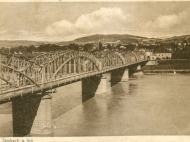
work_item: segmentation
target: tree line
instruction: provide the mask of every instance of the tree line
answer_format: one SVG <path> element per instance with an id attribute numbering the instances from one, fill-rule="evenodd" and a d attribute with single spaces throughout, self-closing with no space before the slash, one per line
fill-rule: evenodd
<path id="1" fill-rule="evenodd" d="M 81 45 L 75 43 L 71 43 L 67 45 L 46 44 L 42 44 L 37 47 L 33 46 L 35 45 L 26 46 L 10 47 L 8 48 L 4 47 L 0 48 L 0 52 L 2 53 L 9 54 L 24 54 L 23 56 L 28 54 L 29 58 L 33 56 L 31 55 L 34 54 L 37 52 L 45 52 L 58 51 L 69 50 L 84 51 L 93 53 L 98 51 L 107 50 L 127 50 L 132 51 L 136 49 L 138 50 L 141 49 L 147 49 L 152 51 L 156 53 L 157 52 L 167 53 L 168 52 L 172 52 L 172 58 L 175 59 L 190 59 L 190 45 L 183 45 L 180 47 L 179 48 L 177 44 L 171 43 L 167 44 L 161 43 L 158 45 L 152 45 L 148 46 L 144 45 L 140 45 L 140 44 L 137 46 L 131 43 L 123 45 L 120 44 L 112 45 L 108 43 L 108 44 L 103 46 L 103 45 L 100 41 L 98 44 L 88 43 Z M 166 48 L 171 46 L 171 50 L 170 51 Z"/>
<path id="2" fill-rule="evenodd" d="M 70 43 L 69 45 L 65 45 L 47 44 L 42 44 L 37 47 L 33 46 L 35 45 L 27 46 L 9 47 L 10 48 L 4 47 L 0 48 L 0 52 L 2 53 L 9 54 L 31 54 L 35 52 L 48 52 L 55 51 L 70 50 L 74 50 L 78 51 L 80 50 L 88 52 L 95 52 L 105 50 L 105 49 L 110 50 L 114 50 L 119 49 L 117 50 L 122 50 L 121 45 L 121 44 L 116 45 L 114 46 L 110 44 L 108 44 L 105 46 L 104 47 L 100 41 L 99 44 L 95 46 L 93 43 L 87 43 L 83 45 L 81 45 L 74 43 Z M 125 49 L 130 50 L 134 50 L 135 46 L 131 44 Z"/>

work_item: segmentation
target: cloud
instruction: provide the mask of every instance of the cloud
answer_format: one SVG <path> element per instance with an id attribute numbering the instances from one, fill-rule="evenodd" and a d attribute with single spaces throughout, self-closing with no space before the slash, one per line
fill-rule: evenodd
<path id="1" fill-rule="evenodd" d="M 0 31 L 0 40 L 44 40 L 44 33 L 43 31 L 37 32 L 31 32 L 30 30 L 30 32 L 26 30 L 20 30 L 16 31 L 10 30 L 6 30 L 8 31 Z"/>
<path id="2" fill-rule="evenodd" d="M 30 33 L 26 30 L 18 30 L 20 31 L 16 31 L 14 32 L 18 35 L 26 36 L 30 36 Z"/>
<path id="3" fill-rule="evenodd" d="M 74 28 L 74 25 L 70 22 L 65 20 L 61 20 L 63 21 L 55 22 L 46 28 L 46 33 L 49 35 L 58 35 L 67 34 L 65 35 L 73 34 L 75 26 Z"/>
<path id="4" fill-rule="evenodd" d="M 189 22 L 188 18 L 188 14 L 186 12 L 182 12 L 180 13 L 176 15 L 177 14 L 167 15 L 161 15 L 158 17 L 153 21 L 148 21 L 146 25 L 146 27 L 152 30 L 156 31 L 163 30 L 167 31 L 171 30 L 175 30 L 180 29 L 178 28 L 187 24 L 187 22 Z"/>
<path id="5" fill-rule="evenodd" d="M 76 19 L 76 21 L 72 22 L 65 19 L 51 23 L 46 27 L 41 28 L 40 30 L 36 30 L 24 28 L 23 30 L 21 25 L 20 28 L 22 29 L 15 30 L 8 29 L 0 31 L 0 39 L 21 39 L 32 40 L 55 41 L 65 41 L 72 40 L 79 37 L 95 34 L 129 34 L 150 37 L 156 37 L 168 35 L 174 36 L 173 35 L 190 34 L 190 19 L 189 21 L 190 15 L 185 11 L 181 12 L 177 14 L 160 15 L 157 17 L 151 17 L 149 21 L 147 21 L 147 17 L 142 15 L 142 16 L 137 15 L 125 12 L 121 8 L 117 7 L 103 7 L 99 9 L 90 13 L 83 14 Z"/>
<path id="6" fill-rule="evenodd" d="M 93 12 L 89 14 L 83 15 L 78 18 L 75 24 L 75 27 L 80 30 L 85 31 L 95 31 L 100 30 L 98 31 L 105 30 L 110 30 L 121 27 L 122 26 L 123 28 L 123 24 L 127 22 L 127 15 L 125 15 L 121 9 L 116 7 L 114 8 L 102 8 L 99 10 Z"/>
<path id="7" fill-rule="evenodd" d="M 56 22 L 53 23 L 46 28 L 46 32 L 48 36 L 69 36 L 74 35 L 74 34 L 79 36 L 81 35 L 99 33 L 103 33 L 107 34 L 112 33 L 119 33 L 123 32 L 124 29 L 127 30 L 127 26 L 126 25 L 132 22 L 131 18 L 132 19 L 130 14 L 124 14 L 124 13 L 121 9 L 117 7 L 111 8 L 104 8 L 104 7 L 91 13 L 85 14 L 80 16 L 76 21 L 77 22 L 72 23 L 64 19 L 60 21 Z"/>
<path id="8" fill-rule="evenodd" d="M 161 15 L 149 21 L 144 20 L 143 17 L 138 17 L 132 14 L 128 13 L 124 13 L 122 9 L 118 7 L 112 7 L 114 8 L 107 7 L 103 7 L 98 10 L 94 11 L 91 13 L 81 15 L 75 22 L 71 22 L 64 19 L 53 23 L 46 28 L 45 32 L 49 37 L 53 37 L 62 40 L 68 40 L 83 36 L 95 34 L 129 34 L 142 36 L 153 37 L 157 37 L 165 35 L 178 35 L 190 32 L 190 21 L 188 20 L 190 17 L 187 12 L 184 11 L 177 14 L 165 15 Z"/>
<path id="9" fill-rule="evenodd" d="M 7 30 L 2 30 L 4 31 L 0 31 L 0 35 L 1 34 L 7 33 Z"/>

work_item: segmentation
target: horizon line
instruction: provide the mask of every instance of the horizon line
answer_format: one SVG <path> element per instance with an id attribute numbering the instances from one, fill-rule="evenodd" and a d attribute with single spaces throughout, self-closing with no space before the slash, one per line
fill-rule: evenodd
<path id="1" fill-rule="evenodd" d="M 190 35 L 190 34 L 185 34 L 175 35 L 171 35 L 155 36 L 143 36 L 131 34 L 121 34 L 114 33 L 110 34 L 91 34 L 86 36 L 82 36 L 77 38 L 75 38 L 71 40 L 34 40 L 30 39 L 32 40 L 28 39 L 0 39 L 0 41 L 4 41 L 2 40 L 7 41 L 27 41 L 42 42 L 71 42 L 78 39 L 87 37 L 91 36 L 100 35 L 123 35 L 136 36 L 140 38 L 140 37 L 143 38 L 147 38 L 152 39 L 150 38 L 161 39 L 165 39 L 175 37 L 186 36 Z"/>

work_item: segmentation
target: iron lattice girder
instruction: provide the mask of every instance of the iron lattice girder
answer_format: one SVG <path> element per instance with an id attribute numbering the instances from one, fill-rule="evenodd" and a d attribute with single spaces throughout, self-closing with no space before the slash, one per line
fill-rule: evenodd
<path id="1" fill-rule="evenodd" d="M 121 65 L 125 65 L 126 64 L 125 59 L 120 52 L 114 51 L 110 51 L 112 52 L 109 52 L 106 54 L 105 55 L 102 59 L 102 65 L 103 63 L 102 68 L 103 69 L 110 66 L 117 66 L 123 64 Z"/>
<path id="2" fill-rule="evenodd" d="M 122 56 L 125 58 L 125 62 L 128 63 L 132 62 L 132 58 L 135 58 L 136 60 L 136 57 L 132 52 L 128 51 L 127 52 L 123 51 L 122 53 L 121 51 Z"/>
<path id="3" fill-rule="evenodd" d="M 14 82 L 9 82 L 10 79 L 6 79 L 4 74 L 2 74 L 4 69 L 5 70 L 6 70 L 8 75 L 12 73 L 13 75 L 9 76 L 6 77 L 12 78 L 10 77 L 14 77 L 16 76 L 12 76 L 17 74 L 19 77 L 21 76 L 28 79 L 30 81 L 37 86 L 39 86 L 37 83 L 26 74 L 25 73 L 18 70 L 16 70 L 16 69 L 6 65 L 2 64 L 0 64 L 1 68 L 1 73 L 0 78 L 2 79 L 9 84 L 11 84 L 11 86 L 18 87 L 20 87 L 18 85 L 14 85 Z"/>
<path id="4" fill-rule="evenodd" d="M 5 64 L 9 66 L 18 70 L 24 70 L 31 66 L 35 66 L 35 68 L 38 67 L 36 68 L 40 68 L 42 67 L 38 65 L 33 62 L 23 59 L 20 58 L 13 55 L 9 56 L 11 55 L 8 55 L 0 54 L 1 59 L 1 63 Z"/>
<path id="5" fill-rule="evenodd" d="M 121 59 L 123 58 L 121 54 L 121 52 L 109 50 L 105 50 L 107 51 L 95 52 L 94 54 L 97 58 L 101 59 L 106 58 L 106 57 L 114 54 L 118 55 Z"/>
<path id="6" fill-rule="evenodd" d="M 146 59 L 146 55 L 145 52 L 139 51 L 135 51 L 135 53 L 138 57 L 140 61 L 141 60 Z"/>
<path id="7" fill-rule="evenodd" d="M 70 51 L 59 53 L 61 54 L 57 54 L 57 56 L 53 56 L 53 58 L 51 58 L 51 60 L 46 61 L 44 64 L 44 66 L 48 66 L 47 65 L 61 57 L 65 56 L 66 58 L 70 58 L 70 59 L 83 56 L 84 57 L 88 58 L 89 59 L 95 63 L 93 64 L 96 64 L 98 66 L 99 59 L 94 56 L 94 55 L 87 52 L 82 51 L 78 51 L 77 53 L 77 51 L 69 50 Z"/>
<path id="8" fill-rule="evenodd" d="M 109 61 L 114 59 L 117 58 L 121 61 L 123 65 L 127 63 L 128 62 L 128 58 L 126 61 L 126 57 L 127 56 L 123 56 L 121 52 L 113 51 L 109 51 L 97 52 L 93 54 L 86 52 L 80 51 L 66 50 L 68 51 L 58 52 L 53 53 L 53 52 L 40 55 L 34 59 L 38 59 L 43 57 L 45 61 L 43 64 L 44 68 L 45 67 L 52 64 L 54 62 L 60 58 L 62 58 L 64 60 L 61 65 L 54 74 L 55 75 L 61 68 L 65 64 L 72 59 L 79 57 L 86 57 L 86 58 L 91 60 L 94 63 L 98 70 L 102 70 Z M 132 56 L 136 58 L 136 61 L 140 60 L 139 54 L 138 56 L 136 53 L 137 52 L 123 52 L 124 55 L 127 53 L 131 58 Z M 114 61 L 112 61 L 110 62 L 114 63 Z M 100 65 L 100 62 L 103 62 L 103 64 L 101 63 Z M 114 66 L 116 65 L 115 63 Z M 44 58 L 45 57 L 47 58 Z"/>
<path id="9" fill-rule="evenodd" d="M 44 66 L 49 63 L 53 61 L 55 59 L 61 55 L 68 54 L 71 52 L 74 52 L 71 50 L 64 50 L 66 51 L 62 51 L 50 52 L 39 55 L 36 57 L 31 59 L 30 61 L 31 61 L 39 65 Z"/>
<path id="10" fill-rule="evenodd" d="M 144 52 L 137 51 L 133 52 L 119 51 L 109 51 L 97 52 L 93 54 L 88 52 L 81 51 L 65 50 L 67 51 L 63 51 L 55 52 L 45 53 L 34 58 L 29 61 L 23 60 L 19 58 L 15 57 L 7 57 L 5 56 L 1 57 L 2 61 L 1 59 L 2 68 L 14 71 L 13 73 L 15 73 L 22 77 L 27 78 L 33 85 L 38 86 L 39 86 L 44 83 L 43 79 L 48 77 L 48 73 L 47 75 L 48 71 L 47 68 L 55 68 L 52 73 L 50 80 L 51 82 L 56 75 L 62 67 L 72 60 L 75 60 L 75 66 L 81 66 L 81 68 L 85 68 L 87 65 L 87 63 L 92 63 L 95 68 L 91 69 L 91 71 L 101 71 L 105 70 L 109 68 L 115 68 L 118 66 L 125 65 L 141 61 L 146 60 L 146 56 Z M 22 87 L 20 86 L 14 86 L 13 83 L 8 80 L 7 80 L 1 76 L 0 77 L 0 78 L 6 82 L 11 86 L 11 85 L 15 87 Z M 90 61 L 86 63 L 78 62 L 81 60 L 80 59 L 82 59 L 85 61 Z M 85 72 L 89 70 L 86 70 L 82 72 Z M 72 72 L 68 72 L 69 75 Z M 76 73 L 80 74 L 80 71 Z M 90 68 L 91 64 L 89 64 Z"/>
<path id="11" fill-rule="evenodd" d="M 62 67 L 66 65 L 66 63 L 67 63 L 72 60 L 75 60 L 76 64 L 75 67 L 76 65 L 83 66 L 84 68 L 84 63 L 82 64 L 77 60 L 80 59 L 84 59 L 85 61 L 89 61 L 95 66 L 95 70 L 99 70 L 100 60 L 94 56 L 94 55 L 87 52 L 80 51 L 76 52 L 78 51 L 73 51 L 69 52 L 61 54 L 58 56 L 54 58 L 50 61 L 45 64 L 44 63 L 44 68 L 47 67 L 55 68 L 53 67 L 56 63 L 56 65 L 59 64 L 57 68 L 57 65 L 56 68 L 53 72 L 52 79 L 55 77 Z M 87 65 L 86 63 L 85 65 Z"/>
<path id="12" fill-rule="evenodd" d="M 37 65 L 33 62 L 22 59 L 13 55 L 9 56 L 11 55 L 0 54 L 1 62 L 0 64 L 1 68 L 1 72 L 0 77 L 3 82 L 5 82 L 9 85 L 13 87 L 19 87 L 21 84 L 21 83 L 18 83 L 19 78 L 20 79 L 22 80 L 22 84 L 23 85 L 24 85 L 23 80 L 25 81 L 29 81 L 26 83 L 33 84 L 37 86 L 39 86 L 37 82 L 34 80 L 37 74 L 39 75 L 42 68 L 40 67 L 42 66 Z M 33 78 L 32 80 L 32 75 L 34 76 Z M 26 79 L 23 79 L 24 77 Z M 17 84 L 15 83 L 16 81 L 17 83 Z M 2 83 L 1 84 L 2 86 Z"/>
<path id="13" fill-rule="evenodd" d="M 95 56 L 101 60 L 104 61 L 105 65 L 108 61 L 109 63 L 110 58 L 114 58 L 117 57 L 121 60 L 123 64 L 126 64 L 130 62 L 128 61 L 132 62 L 132 59 L 130 59 L 134 57 L 136 60 L 137 61 L 141 60 L 141 56 L 142 55 L 145 57 L 142 60 L 144 59 L 145 61 L 146 59 L 146 54 L 144 52 L 140 51 L 130 52 L 132 51 L 109 51 L 111 50 L 107 51 L 99 52 L 94 53 Z"/>
<path id="14" fill-rule="evenodd" d="M 16 86 L 15 84 L 4 77 L 3 74 L 0 74 L 0 79 L 1 79 L 6 83 L 12 87 L 14 87 L 18 88 L 17 84 Z M 4 84 L 1 83 L 1 88 Z"/>

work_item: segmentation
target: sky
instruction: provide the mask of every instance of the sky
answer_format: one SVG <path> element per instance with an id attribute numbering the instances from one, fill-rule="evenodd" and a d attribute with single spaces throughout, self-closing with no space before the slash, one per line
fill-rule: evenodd
<path id="1" fill-rule="evenodd" d="M 96 34 L 125 34 L 142 36 L 147 37 L 166 37 L 190 34 L 190 1 L 182 2 L 177 1 L 159 2 L 143 2 L 137 1 L 139 2 L 54 2 L 29 2 L 31 3 L 23 2 L 0 2 L 0 40 L 23 40 L 46 41 L 68 41 L 80 37 Z"/>

